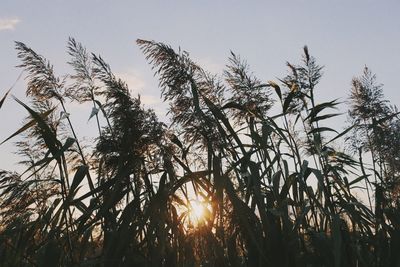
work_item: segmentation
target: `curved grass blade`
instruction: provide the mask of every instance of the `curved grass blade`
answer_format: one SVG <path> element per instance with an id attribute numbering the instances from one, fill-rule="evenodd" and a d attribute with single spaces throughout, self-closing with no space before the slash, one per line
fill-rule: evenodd
<path id="1" fill-rule="evenodd" d="M 14 137 L 18 135 L 35 125 L 36 125 L 37 121 L 34 119 L 30 121 L 10 136 L 0 143 L 0 145 L 1 145 L 9 140 Z M 40 115 L 41 118 L 44 119 L 53 112 L 55 108 L 52 109 L 47 111 L 41 114 Z"/>
<path id="2" fill-rule="evenodd" d="M 42 138 L 43 138 L 46 144 L 53 156 L 55 158 L 59 150 L 57 144 L 58 142 L 55 134 L 40 115 L 25 104 L 17 98 L 13 97 L 17 103 L 18 103 L 24 107 L 30 114 L 37 123 L 41 131 Z"/>
<path id="3" fill-rule="evenodd" d="M 3 97 L 0 101 L 0 110 L 2 106 L 9 93 L 11 90 L 11 88 L 10 88 Z"/>

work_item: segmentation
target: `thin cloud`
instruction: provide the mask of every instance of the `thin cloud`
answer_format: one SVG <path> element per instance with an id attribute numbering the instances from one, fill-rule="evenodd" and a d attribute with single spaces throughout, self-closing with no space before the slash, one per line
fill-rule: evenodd
<path id="1" fill-rule="evenodd" d="M 162 103 L 162 100 L 158 97 L 152 95 L 144 94 L 139 94 L 140 96 L 141 103 L 152 107 L 158 105 Z"/>
<path id="2" fill-rule="evenodd" d="M 9 30 L 14 30 L 16 26 L 20 21 L 20 19 L 16 18 L 0 18 L 0 31 Z"/>
<path id="3" fill-rule="evenodd" d="M 135 93 L 139 93 L 143 91 L 146 85 L 145 81 L 144 80 L 139 73 L 135 70 L 127 70 L 129 71 L 120 72 L 116 72 L 115 75 L 119 78 L 126 82 L 130 90 Z"/>
<path id="4" fill-rule="evenodd" d="M 225 66 L 222 64 L 216 62 L 210 58 L 200 58 L 194 61 L 205 70 L 210 72 L 212 74 L 221 74 L 223 71 Z"/>
<path id="5" fill-rule="evenodd" d="M 127 83 L 129 89 L 131 94 L 135 97 L 140 94 L 141 103 L 147 106 L 154 107 L 162 102 L 159 96 L 154 96 L 150 90 L 149 91 L 148 85 L 145 81 L 140 72 L 134 69 L 132 69 L 122 72 L 116 72 L 115 75 L 122 80 Z"/>

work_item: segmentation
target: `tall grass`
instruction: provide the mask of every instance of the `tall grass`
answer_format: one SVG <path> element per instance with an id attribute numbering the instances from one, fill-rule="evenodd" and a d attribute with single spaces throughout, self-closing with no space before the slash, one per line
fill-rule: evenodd
<path id="1" fill-rule="evenodd" d="M 369 111 L 359 109 L 373 97 L 360 98 L 358 92 L 375 92 L 370 72 L 354 80 L 350 110 L 351 125 L 343 131 L 328 127 L 330 118 L 338 116 L 338 100 L 319 103 L 316 97 L 322 70 L 305 46 L 301 63 L 297 65 L 288 63 L 289 74 L 276 82 L 263 82 L 252 74 L 246 62 L 232 52 L 222 78 L 212 75 L 191 60 L 187 52 L 173 50 L 170 46 L 152 41 L 136 40 L 159 79 L 163 99 L 170 104 L 171 125 L 167 126 L 158 119 L 153 111 L 144 108 L 139 98 L 131 95 L 126 83 L 114 75 L 109 65 L 99 56 L 88 53 L 82 45 L 71 38 L 68 43 L 69 63 L 75 71 L 63 79 L 56 77 L 52 65 L 43 57 L 24 44 L 17 42 L 16 47 L 28 80 L 26 93 L 31 100 L 30 106 L 15 99 L 29 114 L 25 124 L 10 137 L 22 135 L 17 147 L 27 168 L 22 174 L 5 171 L 0 171 L 0 266 L 400 266 L 400 216 L 398 196 L 399 158 L 399 120 L 396 108 L 374 109 L 374 116 L 368 117 Z M 81 142 L 68 112 L 70 100 L 92 106 L 91 118 L 96 120 L 98 133 L 93 150 Z M 188 215 L 194 198 L 204 203 L 204 216 L 195 225 Z M 336 149 L 335 143 L 345 141 L 357 154 Z M 370 197 L 370 201 L 361 201 L 357 194 Z M 373 107 L 386 107 L 386 101 L 381 101 Z M 279 113 L 271 114 L 274 105 Z M 390 143 L 392 153 L 386 153 Z M 7 92 L 0 102 L 1 109 Z"/>

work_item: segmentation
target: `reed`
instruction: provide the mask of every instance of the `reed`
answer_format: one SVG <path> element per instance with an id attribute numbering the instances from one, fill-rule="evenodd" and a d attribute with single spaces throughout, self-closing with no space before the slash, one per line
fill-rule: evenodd
<path id="1" fill-rule="evenodd" d="M 352 82 L 347 128 L 341 131 L 328 125 L 333 116 L 347 117 L 338 111 L 339 100 L 320 103 L 317 99 L 323 69 L 305 46 L 300 64 L 287 63 L 289 74 L 278 81 L 263 82 L 252 74 L 247 63 L 232 52 L 223 75 L 218 77 L 206 71 L 190 59 L 188 53 L 154 41 L 136 40 L 158 78 L 163 100 L 170 103 L 171 124 L 167 125 L 159 121 L 153 110 L 144 108 L 139 97 L 132 96 L 126 83 L 114 75 L 109 65 L 100 56 L 87 52 L 83 45 L 71 38 L 68 43 L 69 62 L 74 72 L 62 78 L 57 77 L 50 62 L 23 43 L 17 42 L 16 48 L 28 81 L 26 92 L 31 101 L 30 106 L 16 99 L 29 115 L 23 126 L 5 141 L 19 135 L 22 139 L 15 145 L 27 169 L 22 173 L 0 171 L 0 266 L 316 266 L 400 266 L 400 214 L 398 197 L 400 168 L 400 121 L 397 109 L 384 100 L 381 87 L 368 69 Z M 98 132 L 93 149 L 81 141 L 68 112 L 68 104 L 72 101 L 91 106 Z M 0 109 L 8 96 L 8 91 L 0 101 Z"/>

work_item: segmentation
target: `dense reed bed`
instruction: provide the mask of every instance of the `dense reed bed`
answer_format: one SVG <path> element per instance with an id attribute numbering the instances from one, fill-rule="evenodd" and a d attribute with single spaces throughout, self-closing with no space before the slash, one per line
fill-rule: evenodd
<path id="1" fill-rule="evenodd" d="M 82 45 L 71 38 L 68 43 L 69 63 L 74 71 L 62 78 L 56 77 L 52 65 L 43 57 L 24 44 L 17 41 L 16 47 L 27 81 L 26 93 L 30 100 L 29 105 L 15 98 L 15 103 L 23 106 L 28 116 L 22 127 L 9 137 L 21 136 L 15 146 L 27 170 L 21 173 L 0 170 L 0 266 L 311 266 L 400 266 L 400 213 L 398 200 L 400 167 L 400 121 L 397 109 L 384 100 L 382 89 L 369 69 L 351 82 L 348 114 L 338 111 L 339 100 L 319 103 L 318 96 L 324 93 L 317 87 L 322 75 L 322 69 L 305 46 L 300 64 L 287 63 L 288 75 L 276 81 L 262 81 L 253 75 L 245 61 L 232 52 L 222 77 L 211 74 L 190 59 L 188 53 L 154 41 L 136 40 L 159 80 L 163 100 L 169 103 L 170 125 L 160 122 L 153 110 L 144 108 L 139 97 L 131 95 L 126 83 L 114 75 L 109 65 L 99 56 L 89 53 Z M 93 106 L 90 120 L 95 120 L 98 134 L 92 147 L 78 139 L 79 129 L 75 128 L 67 106 L 72 102 Z M 347 128 L 332 128 L 329 122 L 338 116 L 348 121 Z M 12 100 L 8 92 L 1 100 L 0 105 Z"/>

